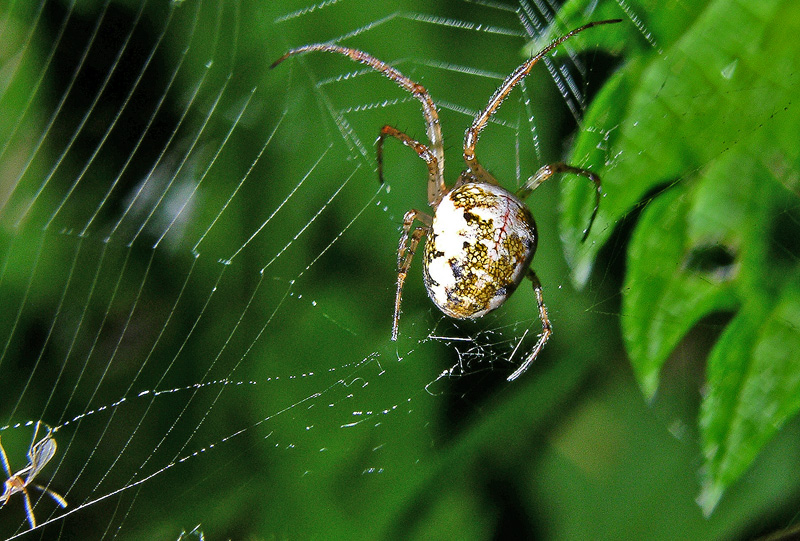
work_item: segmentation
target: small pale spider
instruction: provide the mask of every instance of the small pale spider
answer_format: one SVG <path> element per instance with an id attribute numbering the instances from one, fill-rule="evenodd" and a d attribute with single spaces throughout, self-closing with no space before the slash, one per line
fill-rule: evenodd
<path id="1" fill-rule="evenodd" d="M 34 479 L 54 456 L 57 448 L 56 441 L 52 436 L 51 429 L 47 428 L 47 435 L 37 442 L 36 439 L 42 422 L 37 422 L 36 426 L 27 455 L 29 462 L 27 466 L 12 475 L 10 465 L 5 450 L 0 441 L 0 455 L 5 473 L 8 477 L 4 483 L 4 490 L 0 498 L 0 508 L 2 508 L 15 493 L 22 493 L 28 521 L 32 529 L 36 527 L 36 522 L 28 491 L 30 487 L 36 488 L 51 497 L 60 507 L 65 508 L 68 504 L 63 497 L 49 488 L 33 483 Z"/>
<path id="2" fill-rule="evenodd" d="M 338 53 L 365 64 L 381 73 L 409 92 L 421 102 L 429 145 L 420 142 L 388 124 L 382 128 L 376 143 L 379 181 L 383 182 L 383 143 L 387 136 L 394 137 L 415 151 L 428 167 L 428 201 L 433 210 L 433 217 L 413 208 L 405 214 L 398 252 L 398 274 L 392 333 L 392 340 L 397 340 L 403 287 L 415 251 L 422 237 L 428 236 L 424 249 L 424 281 L 429 297 L 446 315 L 459 319 L 476 319 L 501 306 L 526 276 L 532 281 L 543 329 L 534 348 L 524 361 L 507 379 L 513 381 L 528 369 L 552 334 L 552 328 L 543 299 L 541 283 L 530 265 L 537 246 L 538 237 L 534 220 L 523 200 L 544 181 L 558 173 L 571 173 L 587 177 L 596 187 L 595 207 L 583 236 L 585 241 L 598 210 L 601 191 L 600 177 L 589 171 L 561 163 L 542 166 L 515 194 L 508 191 L 476 160 L 475 147 L 480 133 L 514 87 L 528 75 L 535 64 L 556 47 L 574 35 L 593 26 L 621 22 L 616 19 L 588 23 L 556 39 L 541 51 L 521 65 L 507 77 L 466 132 L 463 153 L 467 167 L 449 190 L 444 181 L 444 149 L 438 111 L 426 89 L 391 66 L 359 50 L 328 43 L 311 44 L 290 50 L 272 64 L 271 69 L 293 55 L 314 51 Z M 414 228 L 415 220 L 422 224 Z"/>

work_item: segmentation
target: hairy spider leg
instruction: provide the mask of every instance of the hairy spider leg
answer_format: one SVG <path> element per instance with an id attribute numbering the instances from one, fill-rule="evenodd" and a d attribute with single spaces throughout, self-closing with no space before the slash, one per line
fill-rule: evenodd
<path id="1" fill-rule="evenodd" d="M 396 297 L 392 331 L 392 340 L 396 341 L 398 336 L 401 302 L 403 287 L 416 249 L 422 237 L 429 234 L 432 222 L 432 217 L 413 208 L 404 215 L 403 230 L 399 244 L 398 253 L 398 273 Z M 416 227 L 412 232 L 412 227 L 415 220 L 421 221 L 424 225 Z"/>
<path id="2" fill-rule="evenodd" d="M 504 81 L 491 97 L 486 107 L 474 120 L 470 128 L 466 131 L 464 143 L 464 158 L 467 165 L 479 180 L 493 184 L 497 184 L 493 177 L 480 165 L 475 154 L 475 147 L 480 133 L 485 127 L 489 120 L 516 85 L 522 81 L 530 72 L 535 64 L 555 48 L 571 37 L 589 28 L 600 25 L 621 22 L 621 19 L 599 21 L 591 22 L 573 30 L 551 42 L 548 46 L 514 70 Z"/>
<path id="3" fill-rule="evenodd" d="M 558 173 L 571 173 L 587 177 L 595 186 L 595 205 L 587 226 L 584 230 L 581 242 L 584 242 L 588 236 L 599 209 L 599 205 L 602 192 L 600 177 L 591 171 L 564 164 L 560 162 L 543 166 L 533 175 L 527 181 L 515 194 L 518 199 L 523 200 L 529 196 L 531 192 L 546 180 Z"/>
<path id="4" fill-rule="evenodd" d="M 444 149 L 440 123 L 437 109 L 432 99 L 424 87 L 408 78 L 395 68 L 360 50 L 327 43 L 320 43 L 307 45 L 290 50 L 272 64 L 269 68 L 273 68 L 292 55 L 300 54 L 312 51 L 332 52 L 347 56 L 353 60 L 367 65 L 386 76 L 412 95 L 421 102 L 426 126 L 426 133 L 430 143 L 430 152 L 435 161 L 435 166 L 429 166 L 428 201 L 434 207 L 447 192 L 443 174 L 444 168 Z"/>
<path id="5" fill-rule="evenodd" d="M 389 125 L 385 125 L 381 130 L 378 138 L 376 142 L 376 149 L 379 181 L 382 185 L 384 181 L 383 174 L 383 146 L 384 140 L 388 135 L 399 140 L 405 145 L 411 148 L 426 162 L 429 172 L 429 177 L 432 178 L 437 174 L 438 168 L 438 159 L 432 154 L 427 146 L 412 138 L 403 132 Z M 429 197 L 437 195 L 429 193 Z"/>
<path id="6" fill-rule="evenodd" d="M 539 315 L 543 330 L 534 348 L 523 363 L 507 378 L 507 381 L 513 381 L 526 371 L 536 358 L 549 339 L 552 333 L 552 326 L 543 299 L 542 286 L 537 275 L 532 269 L 528 269 L 527 277 L 531 280 L 538 305 Z"/>

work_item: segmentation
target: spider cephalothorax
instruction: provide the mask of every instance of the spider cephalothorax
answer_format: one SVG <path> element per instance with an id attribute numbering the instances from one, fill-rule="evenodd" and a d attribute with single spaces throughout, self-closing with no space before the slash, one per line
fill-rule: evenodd
<path id="1" fill-rule="evenodd" d="M 597 212 L 601 190 L 599 177 L 590 171 L 560 163 L 542 166 L 515 194 L 503 189 L 493 176 L 481 166 L 475 155 L 475 147 L 480 133 L 512 89 L 528 75 L 535 64 L 553 49 L 575 34 L 597 25 L 620 22 L 616 19 L 589 23 L 558 38 L 511 73 L 491 98 L 487 106 L 475 119 L 465 135 L 463 156 L 467 167 L 449 190 L 444 181 L 444 149 L 437 108 L 425 88 L 401 74 L 398 70 L 362 51 L 333 44 L 312 44 L 293 49 L 273 63 L 273 68 L 291 55 L 313 51 L 331 52 L 345 55 L 380 72 L 416 97 L 422 104 L 429 146 L 390 126 L 383 126 L 377 141 L 378 174 L 382 183 L 382 153 L 384 138 L 391 136 L 413 149 L 428 166 L 428 201 L 433 210 L 433 217 L 413 208 L 405 214 L 398 252 L 398 275 L 392 334 L 392 339 L 397 340 L 403 286 L 415 251 L 422 237 L 427 235 L 424 254 L 424 280 L 430 299 L 447 315 L 457 319 L 478 318 L 501 306 L 526 276 L 532 281 L 543 329 L 533 350 L 508 380 L 514 380 L 528 368 L 553 332 L 542 295 L 542 287 L 534 271 L 529 267 L 535 252 L 538 238 L 534 220 L 523 200 L 539 185 L 556 173 L 566 172 L 588 177 L 596 187 L 595 207 L 584 235 L 584 240 Z"/>

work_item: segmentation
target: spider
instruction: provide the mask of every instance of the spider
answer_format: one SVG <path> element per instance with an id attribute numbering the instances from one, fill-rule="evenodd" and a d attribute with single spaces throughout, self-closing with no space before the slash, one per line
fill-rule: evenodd
<path id="1" fill-rule="evenodd" d="M 48 427 L 46 436 L 36 443 L 36 438 L 42 424 L 40 420 L 36 426 L 27 455 L 29 462 L 27 466 L 12 475 L 9 462 L 5 450 L 0 441 L 0 455 L 5 473 L 8 477 L 4 483 L 4 490 L 0 498 L 0 508 L 2 508 L 15 493 L 22 493 L 24 500 L 25 509 L 28 521 L 32 529 L 36 527 L 36 522 L 28 491 L 28 487 L 34 487 L 51 497 L 60 507 L 65 508 L 68 504 L 63 497 L 51 489 L 37 484 L 33 484 L 33 480 L 53 457 L 56 453 L 57 445 L 51 434 L 52 430 Z"/>
<path id="2" fill-rule="evenodd" d="M 444 182 L 444 147 L 437 108 L 426 89 L 391 66 L 360 50 L 329 43 L 310 44 L 290 50 L 269 67 L 273 68 L 291 56 L 312 51 L 338 53 L 367 65 L 393 81 L 421 102 L 429 144 L 421 143 L 389 124 L 382 127 L 376 143 L 379 182 L 383 183 L 383 144 L 386 137 L 392 137 L 414 150 L 428 166 L 427 196 L 434 216 L 412 209 L 405 214 L 397 256 L 398 275 L 391 340 L 397 340 L 403 288 L 413 256 L 421 239 L 425 235 L 423 278 L 429 297 L 444 314 L 457 319 L 476 319 L 501 306 L 526 276 L 532 282 L 543 330 L 534 348 L 524 361 L 507 379 L 512 382 L 528 369 L 552 334 L 552 326 L 543 300 L 542 285 L 530 265 L 537 246 L 538 237 L 533 215 L 522 201 L 543 182 L 558 173 L 570 173 L 587 177 L 595 186 L 595 207 L 582 237 L 585 242 L 598 210 L 601 191 L 600 178 L 592 172 L 562 163 L 542 166 L 515 194 L 508 191 L 476 160 L 475 147 L 480 133 L 514 87 L 528 75 L 535 64 L 556 47 L 579 32 L 598 25 L 621 22 L 621 18 L 588 23 L 556 39 L 510 74 L 492 96 L 487 105 L 466 131 L 463 152 L 466 168 L 450 189 Z"/>

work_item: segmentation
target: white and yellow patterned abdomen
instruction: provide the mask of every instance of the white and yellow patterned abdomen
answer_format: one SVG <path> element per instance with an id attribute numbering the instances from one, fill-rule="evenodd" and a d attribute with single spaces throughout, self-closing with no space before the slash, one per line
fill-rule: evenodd
<path id="1" fill-rule="evenodd" d="M 458 319 L 477 318 L 499 307 L 517 287 L 525 275 L 535 252 L 537 239 L 535 223 L 527 207 L 506 190 L 498 186 L 482 183 L 468 183 L 455 188 L 445 196 L 436 208 L 430 233 L 425 245 L 424 278 L 429 297 L 447 315 Z"/>

